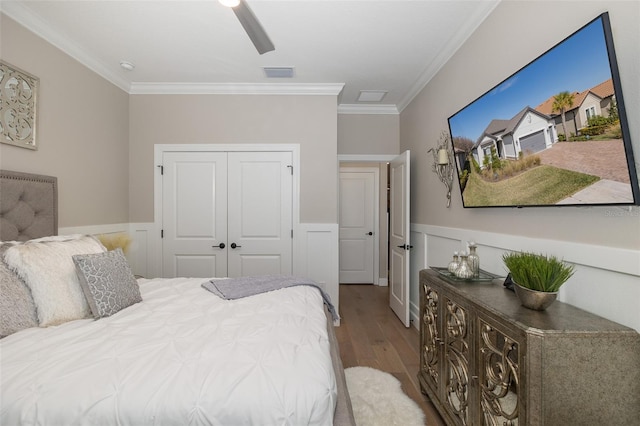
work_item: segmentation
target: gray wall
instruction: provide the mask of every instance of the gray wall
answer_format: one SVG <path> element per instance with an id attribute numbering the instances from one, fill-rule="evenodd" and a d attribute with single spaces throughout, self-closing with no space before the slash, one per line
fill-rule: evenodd
<path id="1" fill-rule="evenodd" d="M 400 118 L 400 150 L 412 149 L 412 199 L 411 217 L 412 223 L 467 229 L 636 250 L 640 249 L 640 212 L 638 208 L 600 207 L 529 208 L 517 209 L 462 209 L 459 188 L 454 184 L 451 209 L 445 208 L 445 187 L 431 170 L 431 157 L 426 150 L 436 145 L 441 131 L 448 130 L 447 118 L 453 114 L 604 11 L 609 11 L 627 111 L 637 168 L 640 160 L 640 86 L 638 75 L 640 59 L 638 24 L 640 20 L 640 1 L 579 2 L 503 1 L 435 76 L 402 112 Z M 530 30 L 532 21 L 542 24 L 532 26 L 545 31 Z"/>
<path id="2" fill-rule="evenodd" d="M 406 149 L 412 149 L 412 223 L 464 228 L 637 250 L 640 246 L 640 224 L 638 208 L 630 210 L 608 207 L 463 210 L 458 189 L 454 188 L 452 207 L 445 209 L 444 187 L 432 172 L 427 150 L 435 144 L 441 131 L 447 129 L 446 118 L 603 11 L 610 11 L 635 156 L 640 159 L 640 79 L 640 52 L 637 47 L 640 1 L 599 2 L 554 2 L 551 14 L 549 2 L 503 1 L 454 56 L 400 115 L 338 115 L 334 97 L 128 95 L 2 14 L 1 18 L 1 58 L 40 77 L 38 137 L 40 148 L 37 152 L 0 144 L 0 168 L 57 175 L 60 182 L 60 227 L 153 221 L 153 178 L 152 145 L 156 143 L 300 143 L 303 172 L 301 179 L 301 218 L 303 222 L 333 223 L 337 222 L 337 154 L 395 154 Z M 545 31 L 528 32 L 525 22 L 544 22 Z M 494 52 L 500 52 L 500 67 L 486 60 Z"/>
<path id="3" fill-rule="evenodd" d="M 299 144 L 301 165 L 300 192 L 300 220 L 309 223 L 337 223 L 337 96 L 130 95 L 105 80 L 69 56 L 4 15 L 1 15 L 2 59 L 40 78 L 37 134 L 39 150 L 35 151 L 0 144 L 0 168 L 52 175 L 59 178 L 60 228 L 138 222 L 153 222 L 153 144 L 237 144 L 242 143 Z"/>
<path id="4" fill-rule="evenodd" d="M 153 153 L 153 144 L 257 144 L 299 144 L 301 161 L 300 204 L 300 218 L 302 223 L 337 223 L 337 217 L 337 101 L 336 96 L 198 95 L 131 95 L 130 106 L 130 222 L 153 222 L 153 178 L 154 174 Z"/>
<path id="5" fill-rule="evenodd" d="M 128 203 L 129 95 L 4 15 L 0 13 L 0 52 L 3 60 L 34 75 L 40 79 L 37 110 L 37 152 L 0 143 L 0 168 L 5 169 L 51 175 L 58 177 L 59 193 L 59 227 L 120 223 L 126 223 L 129 219 Z"/>
<path id="6" fill-rule="evenodd" d="M 400 122 L 398 114 L 338 114 L 338 154 L 343 155 L 347 155 L 366 154 L 370 155 L 399 154 L 400 138 L 399 128 Z"/>

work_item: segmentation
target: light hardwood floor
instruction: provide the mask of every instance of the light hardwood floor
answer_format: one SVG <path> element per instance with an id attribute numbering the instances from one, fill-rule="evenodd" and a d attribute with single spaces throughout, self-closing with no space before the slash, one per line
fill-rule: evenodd
<path id="1" fill-rule="evenodd" d="M 395 376 L 401 383 L 406 394 L 419 404 L 425 413 L 427 426 L 441 426 L 445 424 L 428 398 L 421 393 L 417 375 L 419 367 L 419 331 L 414 327 L 406 328 L 389 307 L 388 298 L 388 287 L 349 284 L 340 286 L 340 305 L 341 325 L 335 329 L 340 348 L 341 356 L 344 368 L 356 366 L 367 366 L 387 372 Z"/>

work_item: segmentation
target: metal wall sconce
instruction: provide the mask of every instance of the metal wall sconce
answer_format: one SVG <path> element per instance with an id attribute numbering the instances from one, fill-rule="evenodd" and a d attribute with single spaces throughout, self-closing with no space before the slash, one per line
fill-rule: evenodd
<path id="1" fill-rule="evenodd" d="M 451 199 L 451 192 L 454 172 L 453 153 L 450 138 L 448 132 L 443 132 L 436 147 L 428 150 L 428 151 L 433 153 L 434 162 L 432 168 L 433 172 L 437 174 L 439 179 L 447 187 L 447 208 L 450 207 Z"/>

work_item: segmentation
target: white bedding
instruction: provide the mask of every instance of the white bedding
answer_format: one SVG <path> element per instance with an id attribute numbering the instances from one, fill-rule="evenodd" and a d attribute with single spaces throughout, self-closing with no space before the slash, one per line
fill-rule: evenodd
<path id="1" fill-rule="evenodd" d="M 168 279 L 164 280 L 140 280 L 143 301 L 109 317 L 98 320 L 77 320 L 55 327 L 26 329 L 0 340 L 1 415 L 0 424 L 77 425 L 328 425 L 332 424 L 336 400 L 336 379 L 332 367 L 322 297 L 317 289 L 306 286 L 293 287 L 234 301 L 226 301 L 200 287 L 204 279 Z"/>

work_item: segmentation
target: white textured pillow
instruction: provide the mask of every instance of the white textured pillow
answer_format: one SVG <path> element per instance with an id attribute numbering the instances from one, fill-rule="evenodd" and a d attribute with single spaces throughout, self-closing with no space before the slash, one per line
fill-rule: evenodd
<path id="1" fill-rule="evenodd" d="M 72 255 L 80 283 L 93 314 L 96 319 L 112 315 L 129 306 L 142 301 L 138 284 L 131 271 L 131 270 L 121 248 L 114 250 L 96 254 Z"/>
<path id="2" fill-rule="evenodd" d="M 104 247 L 95 237 L 87 235 L 83 236 L 74 235 L 66 237 L 60 236 L 28 241 L 22 244 L 11 247 L 4 252 L 4 259 L 8 266 L 18 274 L 30 289 L 36 307 L 39 325 L 43 327 L 60 324 L 68 321 L 91 317 L 91 311 L 78 280 L 72 256 L 78 254 L 98 253 L 106 251 Z"/>

